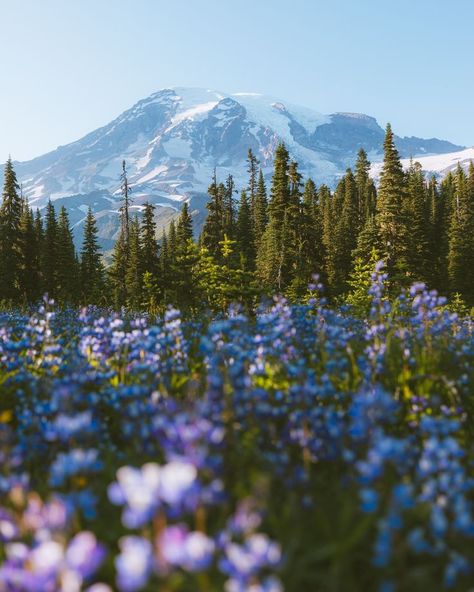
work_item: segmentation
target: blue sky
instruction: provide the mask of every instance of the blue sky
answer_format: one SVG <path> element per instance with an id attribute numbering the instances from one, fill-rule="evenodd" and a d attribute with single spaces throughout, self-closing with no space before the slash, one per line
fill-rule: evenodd
<path id="1" fill-rule="evenodd" d="M 166 86 L 200 86 L 229 92 L 250 91 L 261 92 L 324 112 L 345 111 L 365 112 L 376 117 L 383 126 L 389 120 L 399 135 L 437 136 L 465 145 L 474 145 L 474 118 L 472 114 L 474 46 L 474 1 L 460 0 L 451 4 L 438 0 L 109 0 L 0 0 L 0 161 L 10 153 L 15 160 L 25 160 L 72 141 L 106 123 L 140 99 Z"/>

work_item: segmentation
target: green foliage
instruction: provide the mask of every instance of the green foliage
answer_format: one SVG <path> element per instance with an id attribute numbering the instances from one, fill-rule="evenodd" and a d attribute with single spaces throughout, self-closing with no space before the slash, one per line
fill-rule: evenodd
<path id="1" fill-rule="evenodd" d="M 285 144 L 276 146 L 269 200 L 262 169 L 252 149 L 247 154 L 248 182 L 237 203 L 234 177 L 229 174 L 224 183 L 218 182 L 216 170 L 208 190 L 207 214 L 196 247 L 190 202 L 185 202 L 181 211 L 164 231 L 159 245 L 156 235 L 155 206 L 146 202 L 140 223 L 130 217 L 131 193 L 125 161 L 122 163 L 121 186 L 120 227 L 106 275 L 97 239 L 97 224 L 89 210 L 85 221 L 83 241 L 80 257 L 75 254 L 67 212 L 63 209 L 57 218 L 53 203 L 48 203 L 43 218 L 37 210 L 35 216 L 21 196 L 11 160 L 7 162 L 0 217 L 0 301 L 32 302 L 45 292 L 65 303 L 74 302 L 112 304 L 115 308 L 127 305 L 133 309 L 161 310 L 170 303 L 193 311 L 207 303 L 214 309 L 225 310 L 231 294 L 237 301 L 251 303 L 259 296 L 281 293 L 296 302 L 306 297 L 308 285 L 316 272 L 326 288 L 325 294 L 332 302 L 358 301 L 357 281 L 364 289 L 369 267 L 373 266 L 374 251 L 384 260 L 390 278 L 389 289 L 392 294 L 416 281 L 421 281 L 456 300 L 458 294 L 468 307 L 474 304 L 474 165 L 470 167 L 468 176 L 460 167 L 438 184 L 433 177 L 427 181 L 419 163 L 412 162 L 407 172 L 403 171 L 392 130 L 388 124 L 384 144 L 384 158 L 378 190 L 370 176 L 370 163 L 364 150 L 359 150 L 354 170 L 348 169 L 332 192 L 325 184 L 317 187 L 311 178 L 304 181 Z M 216 295 L 209 294 L 211 284 Z"/>
<path id="2" fill-rule="evenodd" d="M 98 234 L 96 221 L 94 216 L 90 207 L 89 207 L 85 223 L 83 240 L 80 258 L 81 298 L 82 303 L 94 304 L 98 304 L 104 301 L 104 296 L 103 292 L 105 283 L 104 268 L 101 260 L 101 256 L 98 241 Z"/>
<path id="3" fill-rule="evenodd" d="M 21 251 L 21 233 L 20 229 L 23 206 L 22 200 L 19 194 L 19 186 L 11 159 L 5 165 L 3 190 L 2 195 L 2 203 L 0 209 L 0 299 L 12 302 L 20 296 Z"/>
<path id="4" fill-rule="evenodd" d="M 348 283 L 350 290 L 345 299 L 345 303 L 349 305 L 356 316 L 363 318 L 367 317 L 371 304 L 371 298 L 369 291 L 372 281 L 372 276 L 376 264 L 380 258 L 375 248 L 373 248 L 368 261 L 364 261 L 361 257 L 357 257 L 354 263 L 354 267 L 349 277 Z"/>

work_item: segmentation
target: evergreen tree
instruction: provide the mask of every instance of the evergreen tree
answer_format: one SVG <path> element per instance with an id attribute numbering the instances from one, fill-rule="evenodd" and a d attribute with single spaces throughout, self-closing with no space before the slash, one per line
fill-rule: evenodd
<path id="1" fill-rule="evenodd" d="M 57 292 L 58 299 L 63 302 L 71 303 L 77 300 L 78 284 L 78 275 L 77 261 L 71 228 L 70 227 L 68 214 L 64 206 L 61 207 L 58 219 L 56 248 L 57 252 L 57 266 L 56 270 Z"/>
<path id="2" fill-rule="evenodd" d="M 354 268 L 350 275 L 348 282 L 350 290 L 345 300 L 346 304 L 349 304 L 352 308 L 353 313 L 365 319 L 369 313 L 372 301 L 372 297 L 369 291 L 372 283 L 372 275 L 375 269 L 376 264 L 379 260 L 379 256 L 376 249 L 372 249 L 367 262 L 357 256 L 354 262 Z"/>
<path id="3" fill-rule="evenodd" d="M 453 208 L 451 218 L 449 240 L 448 267 L 451 294 L 459 293 L 470 306 L 474 304 L 474 198 L 474 167 L 471 162 L 468 178 L 459 165 L 455 177 L 455 190 Z"/>
<path id="4" fill-rule="evenodd" d="M 133 310 L 139 310 L 142 304 L 143 294 L 142 292 L 143 286 L 142 252 L 140 232 L 140 226 L 137 216 L 130 222 L 129 235 L 129 249 L 128 266 L 126 274 L 126 289 L 128 306 Z"/>
<path id="5" fill-rule="evenodd" d="M 257 254 L 256 263 L 256 275 L 263 289 L 268 292 L 273 291 L 281 292 L 283 288 L 282 274 L 283 262 L 283 252 L 281 248 L 281 241 L 277 227 L 277 223 L 273 220 L 270 220 L 262 237 Z"/>
<path id="6" fill-rule="evenodd" d="M 144 209 L 141 227 L 142 259 L 142 267 L 145 274 L 147 272 L 153 275 L 158 275 L 159 267 L 159 249 L 156 237 L 155 208 L 151 203 L 146 203 Z"/>
<path id="7" fill-rule="evenodd" d="M 40 298 L 41 294 L 40 285 L 40 247 L 35 226 L 35 219 L 32 211 L 28 206 L 27 200 L 24 204 L 20 221 L 20 291 L 23 299 L 30 303 Z"/>
<path id="8" fill-rule="evenodd" d="M 410 230 L 408 236 L 409 240 L 408 261 L 409 270 L 413 279 L 428 281 L 430 277 L 430 227 L 429 210 L 427 196 L 427 190 L 421 165 L 412 161 L 407 174 L 407 197 L 409 201 Z"/>
<path id="9" fill-rule="evenodd" d="M 281 234 L 283 227 L 285 216 L 289 201 L 290 190 L 288 173 L 289 165 L 289 155 L 285 146 L 282 142 L 277 148 L 275 152 L 274 165 L 274 171 L 272 179 L 271 194 L 271 198 L 268 207 L 268 212 L 269 218 L 274 222 L 277 233 Z"/>
<path id="10" fill-rule="evenodd" d="M 288 277 L 288 262 L 284 248 L 289 243 L 285 234 L 290 231 L 287 215 L 290 198 L 289 169 L 289 155 L 285 146 L 282 142 L 275 151 L 274 168 L 274 173 L 272 178 L 271 197 L 268 207 L 269 222 L 261 239 L 257 256 L 257 273 L 265 289 L 281 291 L 286 285 Z"/>
<path id="11" fill-rule="evenodd" d="M 253 234 L 255 242 L 255 247 L 257 250 L 268 222 L 268 212 L 267 193 L 263 173 L 260 169 L 258 180 L 254 206 L 251 212 L 252 216 L 253 230 Z"/>
<path id="12" fill-rule="evenodd" d="M 256 199 L 258 186 L 259 172 L 258 166 L 259 162 L 251 149 L 249 149 L 247 159 L 247 170 L 249 177 L 248 185 L 246 190 L 249 197 L 249 204 L 251 212 L 251 216 L 254 217 L 255 205 Z"/>
<path id="13" fill-rule="evenodd" d="M 54 206 L 49 199 L 46 209 L 45 222 L 44 238 L 42 242 L 42 253 L 41 262 L 43 281 L 43 291 L 47 293 L 50 297 L 56 298 L 57 294 L 58 280 L 58 225 Z"/>
<path id="14" fill-rule="evenodd" d="M 237 248 L 240 255 L 240 267 L 243 269 L 250 270 L 255 268 L 255 248 L 251 214 L 251 205 L 246 191 L 242 191 L 239 206 L 237 224 L 237 232 L 236 236 L 237 240 Z"/>
<path id="15" fill-rule="evenodd" d="M 325 282 L 324 265 L 325 256 L 322 238 L 322 224 L 318 202 L 318 196 L 316 187 L 312 179 L 308 179 L 304 186 L 303 201 L 303 209 L 300 242 L 301 242 L 301 250 L 299 256 L 299 266 L 300 272 L 299 286 L 297 290 L 298 296 L 304 293 L 310 280 L 312 275 L 316 273 L 320 276 L 321 280 Z"/>
<path id="16" fill-rule="evenodd" d="M 195 279 L 195 270 L 198 265 L 199 259 L 199 247 L 190 239 L 185 243 L 180 243 L 174 264 L 173 279 L 172 285 L 174 296 L 174 301 L 180 309 L 193 310 L 199 306 L 200 300 L 200 293 L 199 288 Z"/>
<path id="17" fill-rule="evenodd" d="M 130 250 L 129 243 L 126 239 L 125 232 L 121 228 L 118 238 L 115 243 L 112 255 L 112 262 L 108 272 L 110 283 L 112 289 L 114 306 L 117 308 L 124 306 L 127 301 L 128 294 L 127 287 L 127 274 L 129 266 Z"/>
<path id="18" fill-rule="evenodd" d="M 369 178 L 370 164 L 365 151 L 362 147 L 358 152 L 358 156 L 355 167 L 355 179 L 358 202 L 358 224 L 361 229 L 368 217 L 375 215 L 376 201 L 376 190 L 373 181 Z"/>
<path id="19" fill-rule="evenodd" d="M 216 172 L 214 171 L 212 182 L 208 189 L 209 200 L 206 206 L 208 213 L 207 217 L 204 223 L 200 239 L 201 245 L 207 248 L 211 255 L 219 256 L 219 242 L 222 240 L 224 232 L 224 199 L 225 187 L 217 182 Z"/>
<path id="20" fill-rule="evenodd" d="M 393 282 L 401 281 L 403 284 L 407 272 L 408 240 L 407 217 L 406 188 L 405 176 L 403 171 L 398 152 L 395 146 L 393 133 L 388 123 L 384 144 L 384 159 L 380 179 L 380 183 L 377 202 L 377 214 L 382 246 L 381 256 L 386 262 L 388 272 Z"/>
<path id="21" fill-rule="evenodd" d="M 352 254 L 353 261 L 360 260 L 361 265 L 365 266 L 370 263 L 372 255 L 374 251 L 377 253 L 379 258 L 383 246 L 381 241 L 380 232 L 377 221 L 376 216 L 374 215 L 368 217 L 357 239 L 357 244 Z"/>
<path id="22" fill-rule="evenodd" d="M 124 239 L 125 243 L 128 247 L 130 224 L 130 211 L 131 197 L 130 199 L 131 189 L 128 180 L 128 178 L 125 159 L 122 162 L 121 184 L 122 204 L 120 208 L 121 218 L 121 230 L 124 235 Z"/>
<path id="23" fill-rule="evenodd" d="M 128 180 L 125 159 L 122 163 L 121 184 L 122 204 L 120 208 L 120 230 L 118 238 L 115 243 L 112 258 L 112 264 L 109 270 L 109 276 L 111 283 L 115 305 L 117 307 L 121 307 L 126 303 L 128 298 L 127 283 L 127 274 L 129 269 L 130 249 L 130 205 L 131 201 L 130 196 L 131 191 Z"/>
<path id="24" fill-rule="evenodd" d="M 85 222 L 82 246 L 80 257 L 81 297 L 83 303 L 88 304 L 99 304 L 103 298 L 103 291 L 105 283 L 104 273 L 104 269 L 101 258 L 101 254 L 98 242 L 98 232 L 95 218 L 89 206 Z"/>
<path id="25" fill-rule="evenodd" d="M 168 243 L 168 238 L 165 230 L 163 230 L 158 264 L 159 264 L 160 284 L 160 292 L 158 297 L 160 301 L 170 302 L 168 297 L 171 281 L 171 261 Z"/>
<path id="26" fill-rule="evenodd" d="M 4 182 L 0 212 L 0 298 L 9 301 L 13 301 L 19 297 L 20 292 L 21 254 L 21 235 L 20 226 L 23 207 L 22 200 L 19 194 L 19 186 L 11 158 L 9 158 L 5 166 L 4 175 Z"/>
<path id="27" fill-rule="evenodd" d="M 192 218 L 189 212 L 189 206 L 186 201 L 183 205 L 176 229 L 176 236 L 178 245 L 186 245 L 189 241 L 193 239 L 193 227 Z"/>
<path id="28" fill-rule="evenodd" d="M 235 201 L 234 197 L 235 189 L 235 183 L 232 175 L 228 175 L 225 186 L 222 199 L 223 207 L 222 234 L 231 237 L 235 237 L 236 230 Z"/>

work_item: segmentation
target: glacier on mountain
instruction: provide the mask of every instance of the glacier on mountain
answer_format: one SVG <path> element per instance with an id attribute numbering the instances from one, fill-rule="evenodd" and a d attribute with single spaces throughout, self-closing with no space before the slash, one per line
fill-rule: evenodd
<path id="1" fill-rule="evenodd" d="M 219 181 L 233 173 L 237 188 L 244 188 L 247 182 L 246 160 L 248 149 L 252 149 L 259 160 L 266 178 L 270 177 L 274 151 L 280 140 L 285 142 L 293 159 L 297 160 L 305 177 L 311 176 L 317 184 L 326 183 L 333 187 L 347 167 L 353 165 L 359 149 L 363 147 L 374 162 L 381 159 L 384 131 L 374 118 L 364 114 L 338 113 L 327 115 L 268 96 L 250 92 L 230 94 L 204 89 L 178 87 L 161 90 L 140 101 L 111 122 L 76 141 L 27 162 L 15 162 L 15 169 L 31 206 L 43 208 L 51 198 L 57 206 L 66 205 L 77 237 L 81 237 L 86 208 L 91 206 L 97 218 L 100 238 L 105 249 L 109 248 L 117 236 L 119 225 L 120 176 L 122 160 L 126 160 L 135 212 L 139 212 L 148 200 L 157 206 L 157 220 L 159 228 L 164 228 L 180 209 L 182 200 L 189 200 L 197 229 L 205 217 L 208 186 L 215 168 Z M 470 154 L 464 148 L 443 140 L 397 137 L 396 141 L 402 157 L 423 155 L 430 167 L 457 158 L 449 153 Z"/>

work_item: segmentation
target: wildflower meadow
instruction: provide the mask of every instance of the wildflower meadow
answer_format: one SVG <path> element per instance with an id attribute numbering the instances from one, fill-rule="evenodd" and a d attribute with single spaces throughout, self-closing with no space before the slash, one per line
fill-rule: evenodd
<path id="1" fill-rule="evenodd" d="M 220 318 L 184 318 L 172 307 L 161 318 L 107 312 L 99 309 L 58 310 L 48 298 L 33 313 L 3 312 L 0 319 L 0 590 L 33 592 L 200 591 L 246 592 L 467 590 L 474 585 L 473 436 L 474 341 L 472 319 L 453 312 L 439 296 L 418 283 L 395 299 L 385 299 L 386 273 L 378 264 L 369 288 L 369 315 L 327 305 L 317 284 L 306 304 L 292 305 L 278 297 L 248 318 L 236 307 Z"/>

